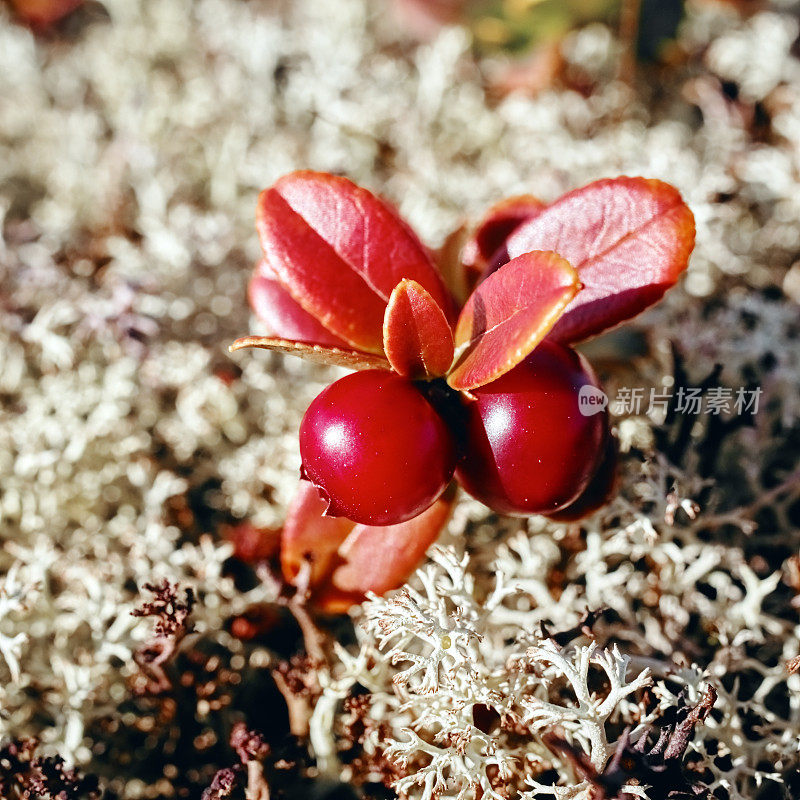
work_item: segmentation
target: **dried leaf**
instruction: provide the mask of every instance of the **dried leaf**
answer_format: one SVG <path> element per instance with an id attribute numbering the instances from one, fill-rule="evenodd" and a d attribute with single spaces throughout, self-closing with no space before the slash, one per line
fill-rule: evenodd
<path id="1" fill-rule="evenodd" d="M 365 369 L 375 369 L 390 370 L 390 366 L 387 360 L 381 356 L 349 350 L 343 350 L 333 347 L 327 347 L 265 336 L 246 336 L 238 339 L 228 348 L 232 352 L 247 348 L 256 348 L 272 350 L 298 356 L 315 363 L 338 366 L 356 370 Z"/>
<path id="2" fill-rule="evenodd" d="M 413 378 L 434 378 L 446 374 L 453 360 L 454 348 L 452 331 L 443 311 L 424 288 L 414 281 L 403 280 L 394 289 L 387 306 L 383 324 L 384 351 L 393 369 L 402 376 Z"/>
<path id="3" fill-rule="evenodd" d="M 445 288 L 427 250 L 410 229 L 385 202 L 345 178 L 307 171 L 290 173 L 261 193 L 257 210 L 256 224 L 265 256 L 278 281 L 302 307 L 327 329 L 360 351 L 382 353 L 382 331 L 385 306 L 394 287 L 404 278 L 417 281 L 431 294 L 437 304 L 447 310 L 450 302 Z"/>
<path id="4" fill-rule="evenodd" d="M 454 389 L 469 390 L 491 382 L 523 360 L 548 333 L 581 287 L 577 274 L 566 260 L 552 252 L 529 252 L 514 259 L 492 274 L 477 287 L 462 310 L 455 333 L 456 348 L 464 348 L 455 367 L 448 377 L 448 382 Z"/>
<path id="5" fill-rule="evenodd" d="M 248 287 L 248 299 L 253 312 L 266 327 L 272 336 L 288 340 L 344 349 L 350 349 L 349 344 L 328 330 L 313 316 L 303 309 L 281 285 L 276 279 L 266 260 L 262 259 L 255 268 Z"/>
<path id="6" fill-rule="evenodd" d="M 327 613 L 340 613 L 347 610 L 353 603 L 362 601 L 368 591 L 380 595 L 403 584 L 419 564 L 428 548 L 439 536 L 451 513 L 456 491 L 451 489 L 420 515 L 406 522 L 391 526 L 378 526 L 356 525 L 339 548 L 336 565 L 325 583 L 315 594 L 315 603 Z"/>
<path id="7" fill-rule="evenodd" d="M 294 584 L 303 571 L 304 564 L 310 569 L 301 577 L 310 588 L 317 585 L 326 577 L 331 568 L 332 560 L 340 546 L 355 526 L 353 522 L 345 518 L 323 516 L 328 504 L 309 481 L 301 481 L 288 511 L 281 539 L 281 567 L 286 581 Z"/>
<path id="8" fill-rule="evenodd" d="M 577 271 L 585 288 L 572 302 L 551 333 L 551 337 L 566 343 L 575 342 L 597 334 L 639 313 L 660 299 L 685 268 L 694 245 L 695 230 L 693 215 L 675 188 L 657 180 L 625 177 L 598 181 L 568 194 L 519 227 L 507 240 L 509 258 L 534 250 L 552 250 L 568 260 Z"/>

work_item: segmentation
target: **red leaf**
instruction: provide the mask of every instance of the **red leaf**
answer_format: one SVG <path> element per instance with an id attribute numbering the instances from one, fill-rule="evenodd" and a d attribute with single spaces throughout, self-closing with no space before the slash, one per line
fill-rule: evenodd
<path id="1" fill-rule="evenodd" d="M 350 369 L 358 370 L 363 369 L 376 369 L 391 370 L 390 364 L 382 356 L 350 350 L 341 350 L 337 348 L 304 343 L 271 337 L 257 336 L 247 336 L 237 339 L 228 349 L 232 352 L 247 348 L 256 348 L 272 350 L 298 356 L 310 361 L 326 365 L 340 366 Z"/>
<path id="2" fill-rule="evenodd" d="M 423 513 L 408 522 L 386 527 L 357 525 L 338 549 L 339 561 L 326 582 L 315 595 L 315 603 L 328 613 L 340 613 L 347 610 L 353 603 L 362 601 L 368 591 L 380 595 L 400 586 L 420 563 L 427 549 L 439 536 L 450 515 L 455 495 L 451 489 Z"/>
<path id="3" fill-rule="evenodd" d="M 423 286 L 441 307 L 448 309 L 447 292 L 427 250 L 410 229 L 385 202 L 346 179 L 322 173 L 300 171 L 285 176 L 260 194 L 256 223 L 264 254 L 277 279 L 298 303 L 327 329 L 357 349 L 381 354 L 384 309 L 393 289 L 404 278 L 415 280 Z"/>
<path id="4" fill-rule="evenodd" d="M 464 224 L 449 234 L 435 256 L 437 266 L 444 279 L 446 285 L 460 303 L 464 303 L 488 268 L 492 265 L 500 265 L 509 261 L 505 243 L 509 235 L 524 222 L 532 218 L 546 206 L 531 195 L 521 195 L 504 200 L 492 206 L 477 226 L 471 228 Z"/>
<path id="5" fill-rule="evenodd" d="M 661 181 L 625 177 L 598 181 L 566 195 L 517 229 L 509 238 L 507 245 L 510 258 L 532 250 L 551 250 L 566 258 L 578 272 L 585 288 L 572 302 L 550 335 L 561 342 L 570 343 L 585 339 L 636 315 L 661 298 L 686 267 L 694 244 L 695 231 L 693 215 L 675 188 Z"/>
<path id="6" fill-rule="evenodd" d="M 491 263 L 504 263 L 509 260 L 505 245 L 507 239 L 521 224 L 537 216 L 546 205 L 531 195 L 521 195 L 505 199 L 492 206 L 486 213 L 465 245 L 462 254 L 464 264 L 482 273 Z M 497 252 L 502 248 L 502 254 Z"/>
<path id="7" fill-rule="evenodd" d="M 273 272 L 263 258 L 255 268 L 248 287 L 249 302 L 252 310 L 273 336 L 284 339 L 342 349 L 350 349 L 349 344 L 329 331 L 314 317 L 302 308 L 281 285 L 275 278 Z"/>
<path id="8" fill-rule="evenodd" d="M 287 582 L 310 590 L 315 605 L 326 613 L 342 613 L 355 603 L 361 602 L 369 590 L 381 594 L 401 585 L 419 564 L 428 548 L 438 537 L 449 517 L 455 498 L 455 492 L 452 486 L 428 509 L 414 519 L 392 526 L 374 526 L 358 525 L 346 519 L 323 516 L 327 504 L 309 482 L 302 480 L 288 512 L 281 539 L 281 568 Z"/>
<path id="9" fill-rule="evenodd" d="M 403 280 L 394 288 L 386 309 L 383 327 L 384 351 L 393 369 L 402 376 L 413 378 L 432 378 L 445 375 L 452 362 L 454 351 L 452 331 L 443 311 L 424 288 L 414 281 Z"/>
<path id="10" fill-rule="evenodd" d="M 301 481 L 289 508 L 281 539 L 281 567 L 286 580 L 293 584 L 297 581 L 305 564 L 310 564 L 310 571 L 302 577 L 312 589 L 324 580 L 330 571 L 337 551 L 356 524 L 346 518 L 323 516 L 328 503 L 321 498 L 316 488 L 308 481 Z"/>
<path id="11" fill-rule="evenodd" d="M 469 390 L 491 382 L 523 360 L 549 332 L 563 311 L 581 287 L 577 274 L 567 261 L 554 253 L 533 251 L 517 257 L 486 278 L 470 296 L 460 315 L 455 335 L 456 348 L 466 347 L 448 378 L 448 382 L 454 389 Z"/>

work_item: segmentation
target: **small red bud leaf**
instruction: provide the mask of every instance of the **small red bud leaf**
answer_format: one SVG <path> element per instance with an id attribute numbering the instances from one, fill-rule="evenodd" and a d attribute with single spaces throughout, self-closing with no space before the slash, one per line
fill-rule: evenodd
<path id="1" fill-rule="evenodd" d="M 293 584 L 302 579 L 310 589 L 320 584 L 330 572 L 336 552 L 356 525 L 346 518 L 324 516 L 328 504 L 313 485 L 306 481 L 301 481 L 288 511 L 281 538 L 280 553 L 281 566 L 285 579 Z"/>
<path id="2" fill-rule="evenodd" d="M 521 195 L 504 199 L 490 207 L 464 247 L 462 254 L 463 263 L 482 273 L 492 263 L 496 263 L 500 257 L 498 250 L 503 247 L 504 256 L 500 264 L 509 260 L 504 247 L 507 239 L 519 226 L 536 217 L 546 205 L 532 195 Z"/>
<path id="3" fill-rule="evenodd" d="M 452 488 L 421 514 L 408 521 L 390 526 L 378 526 L 356 525 L 339 548 L 337 562 L 327 581 L 315 594 L 315 603 L 327 613 L 340 613 L 347 610 L 353 603 L 362 601 L 368 591 L 380 595 L 402 585 L 420 563 L 427 549 L 439 536 L 451 513 L 455 493 Z"/>
<path id="4" fill-rule="evenodd" d="M 523 360 L 548 333 L 581 287 L 577 273 L 565 259 L 554 253 L 534 251 L 518 256 L 487 277 L 470 296 L 459 317 L 455 335 L 456 348 L 461 350 L 457 363 L 447 379 L 451 387 L 460 390 L 469 390 L 491 382 Z"/>
<path id="5" fill-rule="evenodd" d="M 263 258 L 255 268 L 248 287 L 248 299 L 253 312 L 266 327 L 271 335 L 278 338 L 342 349 L 350 349 L 350 345 L 325 328 L 317 319 L 302 308 L 281 285 Z"/>
<path id="6" fill-rule="evenodd" d="M 255 222 L 264 254 L 276 278 L 298 303 L 328 330 L 360 351 L 382 353 L 384 309 L 393 289 L 403 278 L 415 280 L 427 290 L 441 307 L 448 309 L 447 292 L 426 248 L 387 203 L 345 178 L 302 170 L 285 176 L 260 194 Z"/>
<path id="7" fill-rule="evenodd" d="M 693 215 L 673 186 L 656 180 L 623 177 L 598 181 L 568 194 L 519 227 L 508 239 L 507 246 L 510 259 L 532 250 L 551 250 L 566 258 L 578 272 L 585 288 L 572 302 L 551 333 L 552 338 L 565 343 L 576 342 L 592 336 L 636 315 L 659 300 L 685 269 L 694 244 L 695 230 Z"/>
<path id="8" fill-rule="evenodd" d="M 246 336 L 238 339 L 229 346 L 229 351 L 234 352 L 241 349 L 250 348 L 256 348 L 267 349 L 301 357 L 312 362 L 332 366 L 339 366 L 354 370 L 373 369 L 391 370 L 389 363 L 385 358 L 373 354 L 311 344 L 271 337 L 261 336 Z"/>
<path id="9" fill-rule="evenodd" d="M 403 280 L 393 290 L 386 309 L 383 327 L 384 351 L 393 369 L 403 377 L 428 379 L 445 375 L 452 363 L 454 351 L 452 330 L 442 310 L 427 291 L 415 281 Z"/>

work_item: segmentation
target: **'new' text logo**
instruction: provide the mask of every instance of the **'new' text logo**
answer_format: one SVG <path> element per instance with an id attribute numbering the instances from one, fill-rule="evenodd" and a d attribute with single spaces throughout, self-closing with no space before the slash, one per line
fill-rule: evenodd
<path id="1" fill-rule="evenodd" d="M 609 401 L 607 395 L 599 389 L 590 385 L 584 385 L 579 389 L 578 400 L 579 409 L 582 415 L 587 416 L 591 416 L 601 412 L 607 407 Z"/>

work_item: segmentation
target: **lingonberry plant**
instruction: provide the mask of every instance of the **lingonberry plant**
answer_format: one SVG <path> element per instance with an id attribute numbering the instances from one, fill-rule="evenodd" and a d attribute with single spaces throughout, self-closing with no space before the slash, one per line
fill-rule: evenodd
<path id="1" fill-rule="evenodd" d="M 239 338 L 231 348 L 263 347 L 357 370 L 324 390 L 308 409 L 299 430 L 303 481 L 289 513 L 281 544 L 282 567 L 287 580 L 310 589 L 325 610 L 342 610 L 368 590 L 382 592 L 402 583 L 439 533 L 452 505 L 451 477 L 493 510 L 505 514 L 545 514 L 561 520 L 578 519 L 606 502 L 614 486 L 616 450 L 606 413 L 584 414 L 579 406 L 581 389 L 600 389 L 589 363 L 571 346 L 632 317 L 660 299 L 685 268 L 694 243 L 694 217 L 674 188 L 660 181 L 625 177 L 595 182 L 547 206 L 530 196 L 513 197 L 494 206 L 454 255 L 452 243 L 433 255 L 386 202 L 342 177 L 305 171 L 288 174 L 260 195 L 256 223 L 264 255 L 248 289 L 252 308 L 272 335 Z"/>

